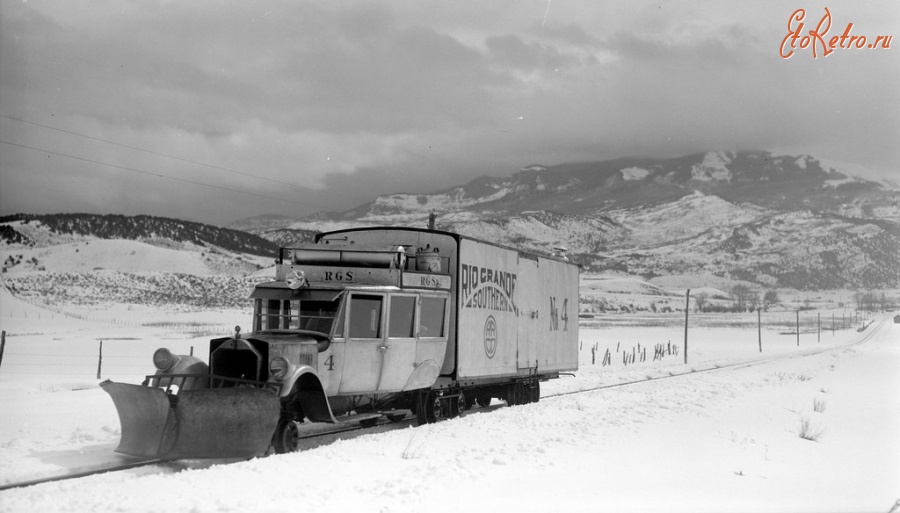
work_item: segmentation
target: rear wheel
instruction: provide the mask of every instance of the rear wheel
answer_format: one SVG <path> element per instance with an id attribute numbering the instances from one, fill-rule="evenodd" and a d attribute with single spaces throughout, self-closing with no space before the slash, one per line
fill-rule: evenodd
<path id="1" fill-rule="evenodd" d="M 528 403 L 530 397 L 528 392 L 528 388 L 525 382 L 519 382 L 516 384 L 517 404 L 523 405 Z"/>
<path id="2" fill-rule="evenodd" d="M 539 402 L 540 398 L 540 381 L 535 381 L 532 386 L 530 390 L 531 390 L 531 402 L 535 403 Z"/>
<path id="3" fill-rule="evenodd" d="M 466 408 L 466 397 L 461 390 L 458 393 L 459 395 L 450 399 L 450 417 L 456 417 L 462 415 Z"/>
<path id="4" fill-rule="evenodd" d="M 299 427 L 297 422 L 289 419 L 281 418 L 277 425 L 273 442 L 275 451 L 280 454 L 294 452 L 299 450 Z"/>
<path id="5" fill-rule="evenodd" d="M 426 415 L 429 423 L 434 423 L 443 418 L 444 417 L 444 413 L 442 409 L 443 405 L 439 393 L 433 391 L 428 394 L 427 403 Z"/>
<path id="6" fill-rule="evenodd" d="M 523 382 L 519 381 L 514 383 L 510 383 L 507 387 L 507 402 L 509 406 L 526 404 L 526 389 Z"/>
<path id="7" fill-rule="evenodd" d="M 436 422 L 443 417 L 441 400 L 438 392 L 429 390 L 418 393 L 416 410 L 417 416 L 417 424 L 420 425 Z"/>

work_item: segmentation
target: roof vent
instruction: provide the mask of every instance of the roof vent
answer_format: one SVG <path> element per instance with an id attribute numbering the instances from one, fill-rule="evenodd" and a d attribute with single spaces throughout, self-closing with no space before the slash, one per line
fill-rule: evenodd
<path id="1" fill-rule="evenodd" d="M 552 255 L 561 259 L 568 262 L 569 260 L 567 254 L 567 248 L 560 246 L 552 247 L 553 251 Z"/>

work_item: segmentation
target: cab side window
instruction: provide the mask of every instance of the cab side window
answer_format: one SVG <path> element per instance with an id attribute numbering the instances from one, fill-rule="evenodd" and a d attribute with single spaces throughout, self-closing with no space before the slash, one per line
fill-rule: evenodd
<path id="1" fill-rule="evenodd" d="M 381 338 L 381 317 L 383 306 L 383 297 L 371 295 L 352 295 L 349 316 L 349 338 Z"/>
<path id="2" fill-rule="evenodd" d="M 445 319 L 446 305 L 446 298 L 428 297 L 421 297 L 421 308 L 419 326 L 419 337 L 442 337 L 446 335 L 445 329 L 446 327 Z"/>
<path id="3" fill-rule="evenodd" d="M 414 322 L 415 306 L 416 300 L 415 296 L 392 296 L 390 301 L 389 322 L 389 337 L 396 338 L 412 338 L 415 336 L 414 329 Z"/>

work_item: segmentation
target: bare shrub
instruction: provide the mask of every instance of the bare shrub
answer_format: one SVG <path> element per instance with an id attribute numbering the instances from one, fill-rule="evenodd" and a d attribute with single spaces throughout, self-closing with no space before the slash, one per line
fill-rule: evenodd
<path id="1" fill-rule="evenodd" d="M 813 411 L 818 413 L 822 413 L 825 411 L 826 407 L 826 401 L 822 399 L 814 399 L 813 404 Z"/>
<path id="2" fill-rule="evenodd" d="M 798 434 L 800 438 L 816 442 L 824 435 L 826 429 L 812 424 L 809 418 L 803 417 L 801 420 L 800 429 Z"/>
<path id="3" fill-rule="evenodd" d="M 413 430 L 407 445 L 403 451 L 401 457 L 406 460 L 419 458 L 421 456 L 424 449 L 424 443 L 414 444 L 416 434 L 418 434 L 420 430 Z"/>

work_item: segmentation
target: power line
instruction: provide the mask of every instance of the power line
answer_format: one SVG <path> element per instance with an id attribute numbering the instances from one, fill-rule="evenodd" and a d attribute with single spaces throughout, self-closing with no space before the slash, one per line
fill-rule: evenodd
<path id="1" fill-rule="evenodd" d="M 3 114 L 0 114 L 0 117 L 26 124 L 75 136 L 150 154 L 205 167 L 243 176 L 250 177 L 298 189 L 301 189 L 319 194 L 324 194 L 343 199 L 348 199 L 362 202 L 367 200 L 360 198 L 354 198 L 335 194 L 292 183 L 233 169 L 189 159 L 165 153 L 147 149 L 73 131 L 43 124 Z"/>
<path id="2" fill-rule="evenodd" d="M 200 186 L 273 200 L 292 203 L 300 205 L 327 209 L 332 208 L 308 202 L 304 202 L 260 194 L 247 191 L 175 177 L 158 173 L 151 172 L 138 169 L 94 160 L 63 153 L 21 144 L 0 140 L 1 143 L 25 149 L 73 159 L 89 163 L 95 164 L 146 175 Z"/>

